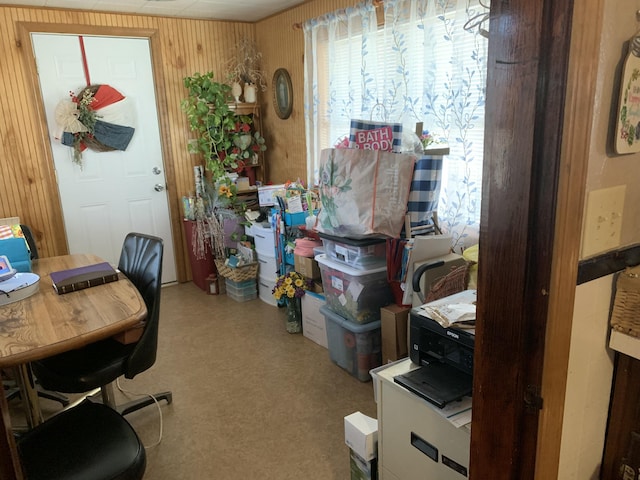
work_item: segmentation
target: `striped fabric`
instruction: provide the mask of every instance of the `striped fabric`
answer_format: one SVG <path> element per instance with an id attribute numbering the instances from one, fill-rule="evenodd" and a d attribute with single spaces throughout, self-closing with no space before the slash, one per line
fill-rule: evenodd
<path id="1" fill-rule="evenodd" d="M 10 225 L 0 225 L 0 239 L 13 238 L 13 233 Z"/>

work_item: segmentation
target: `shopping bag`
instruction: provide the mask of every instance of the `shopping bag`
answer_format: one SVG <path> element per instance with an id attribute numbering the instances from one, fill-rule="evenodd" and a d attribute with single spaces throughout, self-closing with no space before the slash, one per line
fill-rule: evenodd
<path id="1" fill-rule="evenodd" d="M 394 238 L 398 237 L 403 226 L 416 156 L 412 154 L 398 154 L 376 150 L 344 149 L 329 148 L 321 151 L 320 170 L 320 195 L 322 208 L 318 215 L 317 229 L 321 232 L 337 236 L 357 238 L 373 235 L 382 235 Z"/>

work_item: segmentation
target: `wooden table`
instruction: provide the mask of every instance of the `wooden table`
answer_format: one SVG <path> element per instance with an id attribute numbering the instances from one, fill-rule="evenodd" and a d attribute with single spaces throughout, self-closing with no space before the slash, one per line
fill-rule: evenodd
<path id="1" fill-rule="evenodd" d="M 0 307 L 0 367 L 12 367 L 17 369 L 21 380 L 23 400 L 34 418 L 28 418 L 29 424 L 36 424 L 40 422 L 37 396 L 31 382 L 29 362 L 48 357 L 107 338 L 135 326 L 146 317 L 147 311 L 143 300 L 135 286 L 121 274 L 118 281 L 58 296 L 53 288 L 49 273 L 55 271 L 103 262 L 101 258 L 94 255 L 68 255 L 40 259 L 33 262 L 33 272 L 40 276 L 39 291 L 26 299 Z M 21 478 L 17 454 L 11 429 L 6 399 L 3 394 L 0 399 L 1 422 L 0 451 L 9 451 L 11 455 L 0 454 L 0 478 Z"/>

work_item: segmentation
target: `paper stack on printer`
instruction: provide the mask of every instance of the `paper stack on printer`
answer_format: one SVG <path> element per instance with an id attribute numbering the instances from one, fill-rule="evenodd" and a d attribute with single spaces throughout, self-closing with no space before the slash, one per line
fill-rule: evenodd
<path id="1" fill-rule="evenodd" d="M 477 290 L 465 290 L 463 291 L 425 304 L 418 308 L 418 313 L 421 315 L 436 321 L 444 328 L 454 326 L 458 328 L 471 328 L 475 327 Z"/>
<path id="2" fill-rule="evenodd" d="M 18 301 L 28 297 L 37 292 L 39 288 L 39 278 L 38 274 L 17 272 L 11 265 L 7 257 L 3 255 L 0 258 L 0 305 L 4 305 Z"/>

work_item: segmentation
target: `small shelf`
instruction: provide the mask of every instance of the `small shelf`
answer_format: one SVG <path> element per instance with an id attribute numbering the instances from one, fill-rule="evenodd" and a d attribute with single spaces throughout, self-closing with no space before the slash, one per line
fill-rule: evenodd
<path id="1" fill-rule="evenodd" d="M 614 350 L 634 358 L 640 359 L 640 338 L 634 337 L 613 329 L 612 329 L 609 343 L 609 347 Z"/>
<path id="2" fill-rule="evenodd" d="M 244 115 L 252 117 L 253 131 L 258 131 L 264 138 L 264 133 L 262 129 L 261 115 L 260 110 L 260 105 L 256 103 L 231 102 L 226 105 L 237 115 Z M 257 163 L 247 163 L 244 168 L 251 168 L 255 169 L 255 180 L 265 183 L 267 179 L 267 171 L 264 152 L 257 152 L 258 158 Z"/>

